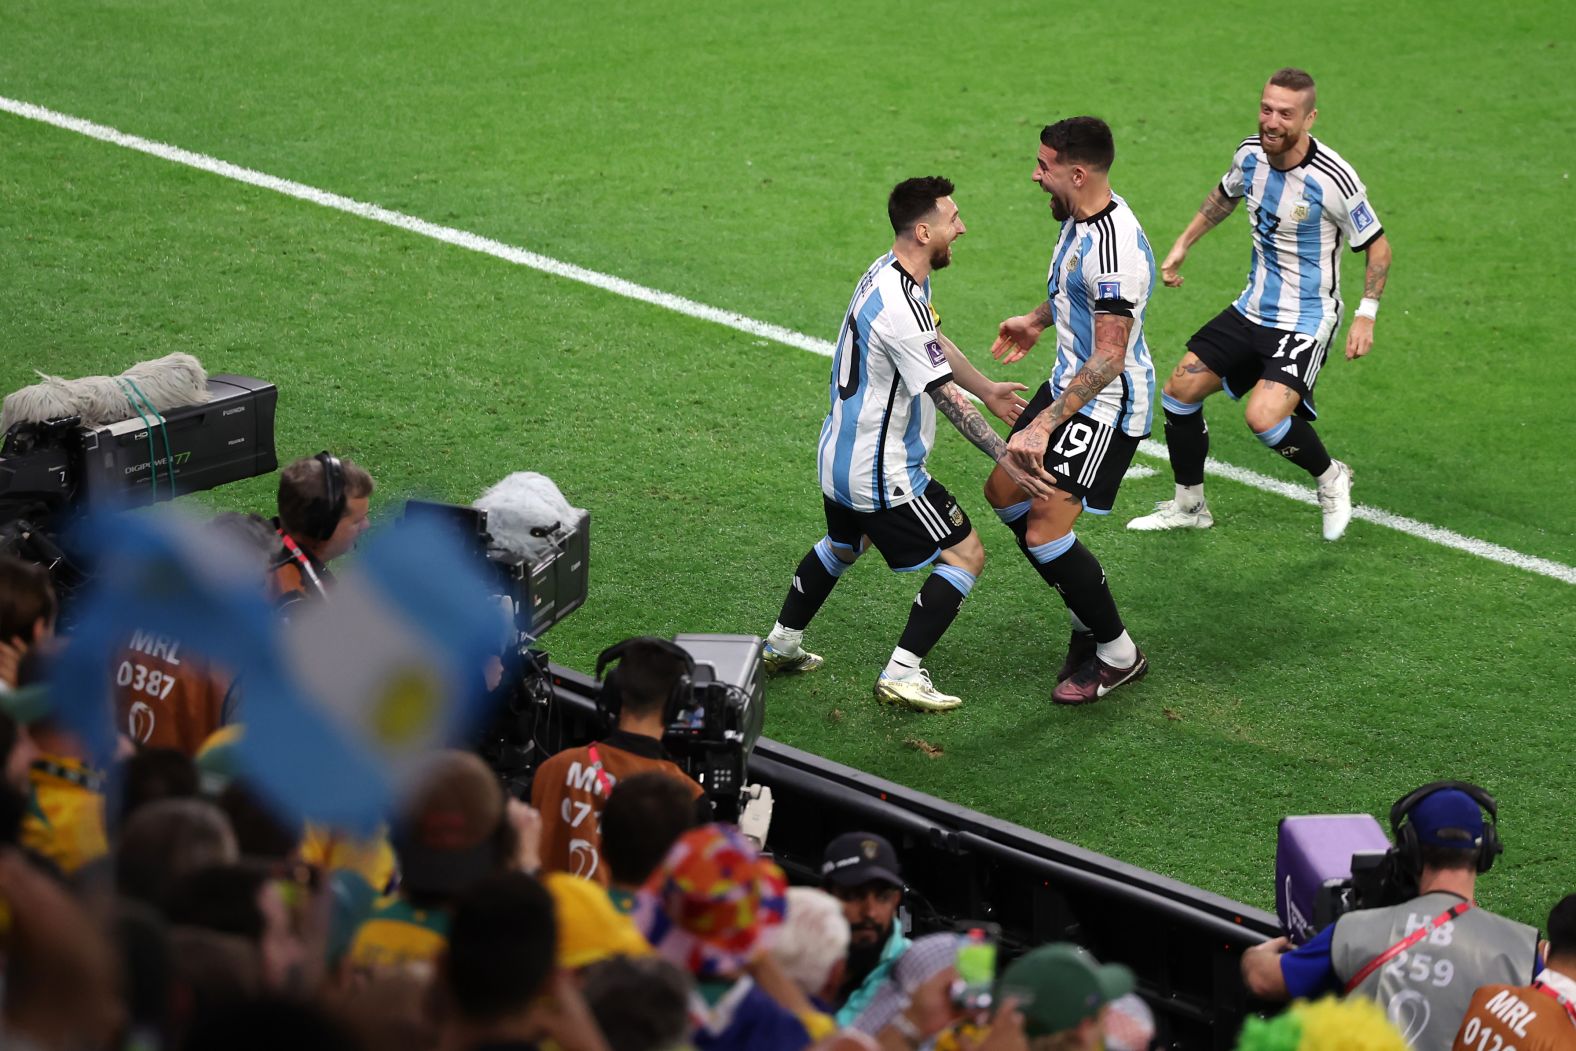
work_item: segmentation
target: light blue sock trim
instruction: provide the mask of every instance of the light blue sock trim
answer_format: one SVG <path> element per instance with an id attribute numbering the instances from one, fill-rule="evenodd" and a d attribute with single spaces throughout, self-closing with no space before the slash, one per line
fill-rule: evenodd
<path id="1" fill-rule="evenodd" d="M 995 508 L 996 513 L 1002 522 L 1007 523 L 1015 522 L 1029 512 L 1032 502 L 1027 500 L 1004 508 Z"/>
<path id="2" fill-rule="evenodd" d="M 933 571 L 933 575 L 938 576 L 954 586 L 962 595 L 966 596 L 970 593 L 976 582 L 976 577 L 960 567 L 947 563 L 939 563 Z"/>
<path id="3" fill-rule="evenodd" d="M 1202 402 L 1196 403 L 1186 403 L 1174 398 L 1168 394 L 1162 393 L 1163 406 L 1166 411 L 1179 415 L 1192 415 L 1202 410 Z"/>
<path id="4" fill-rule="evenodd" d="M 815 544 L 814 550 L 828 573 L 835 578 L 839 577 L 848 569 L 851 564 L 843 561 L 834 554 L 830 537 L 824 537 Z"/>
<path id="5" fill-rule="evenodd" d="M 1291 418 L 1287 417 L 1274 427 L 1267 431 L 1255 431 L 1256 436 L 1267 446 L 1273 447 L 1279 443 L 1290 429 L 1292 424 Z"/>
<path id="6" fill-rule="evenodd" d="M 1048 563 L 1059 557 L 1071 548 L 1076 541 L 1076 532 L 1069 532 L 1066 536 L 1037 545 L 1028 547 L 1028 553 L 1037 563 L 1044 564 Z"/>

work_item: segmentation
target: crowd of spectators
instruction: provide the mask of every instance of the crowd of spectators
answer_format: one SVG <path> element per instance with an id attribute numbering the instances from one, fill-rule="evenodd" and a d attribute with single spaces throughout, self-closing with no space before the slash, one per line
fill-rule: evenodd
<path id="1" fill-rule="evenodd" d="M 662 716 L 683 671 L 662 644 L 625 646 L 618 672 L 618 726 L 603 739 L 542 764 L 530 805 L 509 795 L 488 765 L 469 751 L 433 750 L 385 826 L 372 836 L 290 820 L 251 782 L 239 747 L 247 728 L 235 683 L 172 638 L 132 638 L 120 664 L 135 668 L 113 700 L 122 748 L 106 768 L 62 718 L 47 674 L 59 604 L 42 569 L 0 559 L 0 1047 L 33 1051 L 237 1048 L 604 1051 L 853 1049 L 995 1051 L 1150 1048 L 1156 1033 L 1131 971 L 1067 943 L 1038 946 L 1004 965 L 985 1000 L 966 996 L 960 959 L 968 934 L 909 930 L 901 856 L 881 834 L 853 830 L 826 843 L 818 886 L 792 886 L 755 837 L 712 820 L 704 793 L 662 749 Z M 1543 956 L 1533 952 L 1537 933 L 1453 914 L 1458 946 L 1481 928 L 1515 966 L 1455 964 L 1464 984 L 1436 1006 L 1425 1047 L 1478 1047 L 1479 1034 L 1499 1030 L 1507 1047 L 1570 1047 L 1576 1037 L 1576 895 L 1555 908 Z M 319 601 L 335 585 L 329 566 L 362 527 L 371 479 L 353 465 L 315 457 L 287 468 L 276 522 L 230 521 L 278 557 L 270 572 L 290 603 Z M 1343 992 L 1349 963 L 1409 923 L 1400 913 L 1343 923 L 1311 950 L 1273 942 L 1245 956 L 1244 982 L 1266 1000 Z M 1484 831 L 1476 811 L 1447 794 L 1410 811 L 1424 860 L 1422 896 L 1470 901 Z M 1358 1015 L 1305 1004 L 1286 1016 L 1293 1035 L 1250 1027 L 1243 1040 L 1292 1049 L 1303 1034 L 1347 1018 L 1401 1047 L 1394 1011 Z M 286 488 L 323 489 L 326 470 L 339 473 L 341 492 L 331 521 L 318 500 L 286 498 Z M 1397 991 L 1376 981 L 1354 995 L 1386 1006 Z M 1449 958 L 1433 926 L 1435 959 Z"/>

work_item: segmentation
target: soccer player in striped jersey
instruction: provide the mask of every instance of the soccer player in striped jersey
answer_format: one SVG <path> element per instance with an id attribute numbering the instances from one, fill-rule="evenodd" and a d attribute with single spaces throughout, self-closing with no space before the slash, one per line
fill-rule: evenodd
<path id="1" fill-rule="evenodd" d="M 1252 236 L 1252 259 L 1247 286 L 1237 300 L 1197 332 L 1164 387 L 1163 404 L 1168 451 L 1176 482 L 1175 499 L 1159 503 L 1154 513 L 1130 521 L 1129 528 L 1143 531 L 1210 527 L 1214 521 L 1202 492 L 1209 437 L 1201 403 L 1222 388 L 1233 398 L 1248 397 L 1245 421 L 1265 445 L 1308 472 L 1317 481 L 1324 539 L 1341 538 L 1352 515 L 1350 467 L 1330 457 L 1314 428 L 1314 387 L 1341 321 L 1340 259 L 1343 243 L 1366 254 L 1365 286 L 1344 346 L 1348 360 L 1370 353 L 1377 310 L 1391 264 L 1391 247 L 1361 181 L 1348 163 L 1309 133 L 1317 115 L 1314 81 L 1305 71 L 1286 67 L 1271 76 L 1260 99 L 1259 134 L 1242 141 L 1222 182 L 1212 190 L 1162 263 L 1162 278 L 1168 287 L 1182 286 L 1181 267 L 1191 246 L 1247 200 Z"/>
<path id="2" fill-rule="evenodd" d="M 766 642 L 765 664 L 773 672 L 812 672 L 823 658 L 802 648 L 803 633 L 842 574 L 872 544 L 895 572 L 919 571 L 935 564 L 912 605 L 906 628 L 873 690 L 878 701 L 925 711 L 956 709 L 962 700 L 937 689 L 920 663 L 954 619 L 984 565 L 984 548 L 962 508 L 926 467 L 938 410 L 991 460 L 1001 462 L 1006 446 L 964 392 L 974 394 L 997 416 L 1011 424 L 1023 409 L 1022 384 L 988 381 L 940 331 L 931 301 L 930 274 L 950 264 L 953 242 L 965 232 L 950 180 L 931 176 L 900 182 L 889 195 L 888 214 L 896 236 L 892 249 L 872 263 L 858 283 L 844 317 L 832 364 L 829 411 L 820 434 L 818 465 L 828 532 L 798 565 L 778 619 Z M 1012 478 L 1030 492 L 1046 492 L 1045 471 L 1007 466 Z"/>
<path id="3" fill-rule="evenodd" d="M 1098 117 L 1073 117 L 1043 128 L 1033 179 L 1050 197 L 1051 215 L 1061 223 L 1048 274 L 1046 299 L 1030 313 L 1002 321 L 992 354 L 1008 363 L 1021 359 L 1046 331 L 1055 328 L 1056 358 L 1052 372 L 1015 425 L 1005 457 L 986 483 L 986 496 L 1042 578 L 1060 594 L 1070 613 L 1073 634 L 1051 698 L 1061 704 L 1086 704 L 1146 674 L 1149 663 L 1126 631 L 1098 559 L 1079 541 L 1072 528 L 1082 512 L 1107 515 L 1138 444 L 1150 431 L 1155 374 L 1142 323 L 1155 272 L 1154 256 L 1135 214 L 1108 183 L 1115 152 L 1110 128 Z M 1012 477 L 1011 468 L 1043 467 L 1056 479 L 1049 494 L 1023 490 Z"/>

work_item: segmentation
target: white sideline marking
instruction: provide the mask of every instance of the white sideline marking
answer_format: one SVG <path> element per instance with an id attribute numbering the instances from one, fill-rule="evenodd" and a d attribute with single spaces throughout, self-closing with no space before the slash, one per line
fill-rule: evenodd
<path id="1" fill-rule="evenodd" d="M 19 100 L 0 95 L 0 110 L 142 153 L 394 227 L 706 321 L 823 356 L 831 356 L 835 346 L 828 341 L 535 253 L 460 229 L 445 226 L 145 138 Z M 1361 504 L 1354 508 L 1354 517 L 1475 556 L 1571 584 L 1576 584 L 1576 568 Z M 1211 459 L 1205 472 L 1307 504 L 1317 504 L 1313 490 Z M 1166 447 L 1154 441 L 1144 441 L 1139 451 L 1164 459 Z"/>

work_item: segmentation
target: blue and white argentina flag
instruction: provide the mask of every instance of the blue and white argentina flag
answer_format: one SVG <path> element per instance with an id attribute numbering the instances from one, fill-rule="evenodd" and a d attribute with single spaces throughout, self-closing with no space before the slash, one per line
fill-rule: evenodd
<path id="1" fill-rule="evenodd" d="M 480 571 L 457 539 L 431 522 L 372 533 L 348 571 L 338 574 L 329 599 L 300 604 L 284 625 L 264 597 L 263 563 L 216 532 L 172 511 L 102 517 L 83 528 L 77 542 L 102 567 L 83 603 L 53 678 L 60 718 L 81 736 L 100 765 L 113 753 L 109 657 L 135 629 L 175 636 L 188 648 L 235 675 L 245 703 L 239 762 L 249 785 L 290 821 L 312 820 L 353 831 L 370 831 L 386 820 L 424 759 L 436 748 L 468 740 L 479 721 L 483 663 L 501 636 L 500 614 Z"/>
<path id="2" fill-rule="evenodd" d="M 1144 318 L 1156 271 L 1152 249 L 1133 211 L 1120 196 L 1114 195 L 1108 206 L 1085 220 L 1064 220 L 1053 254 L 1047 280 L 1047 294 L 1055 320 L 1057 356 L 1049 382 L 1053 396 L 1060 396 L 1094 351 L 1094 317 L 1098 312 L 1133 317 L 1123 371 L 1079 412 L 1135 438 L 1149 435 L 1155 394 L 1155 372 L 1144 330 Z"/>
<path id="3" fill-rule="evenodd" d="M 873 263 L 859 281 L 845 317 L 833 357 L 829 410 L 819 439 L 818 468 L 823 494 L 838 504 L 861 512 L 906 504 L 925 489 L 930 479 L 924 465 L 935 437 L 935 409 L 928 392 L 951 378 L 930 300 L 929 280 L 917 284 L 890 251 Z"/>
<path id="4" fill-rule="evenodd" d="M 1220 187 L 1229 198 L 1247 198 L 1252 240 L 1252 259 L 1246 287 L 1233 306 L 1254 324 L 1312 335 L 1322 344 L 1332 337 L 1341 320 L 1340 259 L 1343 241 L 1355 252 L 1367 248 L 1384 230 L 1355 171 L 1338 154 L 1310 136 L 1309 151 L 1301 163 L 1284 172 L 1271 166 L 1256 135 L 1241 142 Z"/>
<path id="5" fill-rule="evenodd" d="M 249 778 L 289 812 L 351 830 L 368 830 L 387 815 L 436 749 L 468 742 L 478 727 L 483 697 L 482 668 L 503 634 L 501 614 L 473 558 L 454 535 L 435 521 L 408 519 L 397 528 L 385 528 L 360 545 L 352 568 L 338 574 L 327 601 L 297 605 L 277 638 L 278 657 L 293 688 L 280 704 L 246 698 L 246 733 L 241 742 L 241 760 Z"/>

